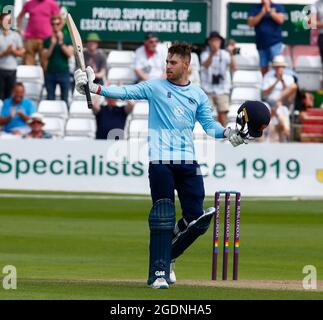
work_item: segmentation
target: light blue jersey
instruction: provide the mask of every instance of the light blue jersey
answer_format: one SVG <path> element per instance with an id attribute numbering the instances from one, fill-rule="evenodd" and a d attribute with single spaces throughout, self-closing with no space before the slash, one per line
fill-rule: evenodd
<path id="1" fill-rule="evenodd" d="M 138 84 L 116 87 L 101 87 L 99 94 L 105 96 L 117 99 L 130 100 L 148 100 L 149 104 L 149 112 L 148 131 L 149 157 L 150 161 L 163 160 L 195 160 L 195 156 L 192 132 L 196 121 L 199 121 L 206 133 L 215 138 L 224 138 L 224 129 L 221 124 L 215 121 L 212 114 L 212 108 L 209 104 L 208 98 L 201 88 L 190 83 L 184 86 L 177 85 L 165 79 L 157 79 L 142 82 Z"/>

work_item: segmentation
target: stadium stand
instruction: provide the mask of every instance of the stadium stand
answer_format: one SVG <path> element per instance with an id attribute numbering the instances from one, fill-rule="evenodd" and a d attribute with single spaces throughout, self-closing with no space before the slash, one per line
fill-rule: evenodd
<path id="1" fill-rule="evenodd" d="M 134 66 L 135 53 L 132 51 L 124 51 L 112 50 L 109 54 L 107 58 L 107 64 L 108 68 L 122 67 L 133 68 Z"/>
<path id="2" fill-rule="evenodd" d="M 17 68 L 17 80 L 18 82 L 29 83 L 37 83 L 44 84 L 44 80 L 43 71 L 41 67 L 37 65 L 19 65 Z"/>
<path id="3" fill-rule="evenodd" d="M 242 70 L 238 70 L 234 72 L 233 77 L 233 87 L 250 87 L 261 88 L 262 84 L 262 75 L 260 71 Z"/>
<path id="4" fill-rule="evenodd" d="M 96 129 L 96 124 L 94 120 L 93 119 L 79 118 L 69 118 L 66 124 L 65 132 L 66 136 L 77 136 L 93 138 L 94 140 Z"/>
<path id="5" fill-rule="evenodd" d="M 38 108 L 38 112 L 45 116 L 46 117 L 51 117 L 60 118 L 66 120 L 68 117 L 68 110 L 65 101 L 61 100 L 42 100 L 39 105 Z"/>
<path id="6" fill-rule="evenodd" d="M 308 110 L 302 125 L 300 137 L 301 137 L 301 142 L 323 142 L 323 109 L 312 109 Z"/>
<path id="7" fill-rule="evenodd" d="M 148 119 L 149 106 L 147 101 L 143 100 L 145 101 L 137 101 L 135 104 L 132 114 L 132 119 Z"/>
<path id="8" fill-rule="evenodd" d="M 136 119 L 129 121 L 129 123 L 130 124 L 126 125 L 125 137 L 132 138 L 147 138 L 148 134 L 148 120 L 144 119 Z"/>
<path id="9" fill-rule="evenodd" d="M 87 102 L 85 101 L 80 100 L 76 100 L 71 103 L 69 111 L 69 117 L 72 118 L 81 118 L 94 119 L 94 115 L 92 111 L 89 108 L 88 110 Z"/>
<path id="10" fill-rule="evenodd" d="M 298 75 L 298 82 L 300 89 L 305 90 L 311 91 L 315 91 L 320 90 L 321 82 L 322 65 L 320 56 L 298 56 L 296 61 L 295 70 Z"/>
<path id="11" fill-rule="evenodd" d="M 62 138 L 64 135 L 65 120 L 61 118 L 48 117 L 44 117 L 44 119 L 43 119 L 45 124 L 44 126 L 44 130 L 48 132 L 57 138 Z"/>
<path id="12" fill-rule="evenodd" d="M 257 88 L 251 87 L 234 87 L 231 94 L 231 103 L 234 104 L 240 104 L 247 100 L 261 100 L 261 90 Z"/>
<path id="13" fill-rule="evenodd" d="M 137 78 L 133 69 L 134 68 L 124 67 L 113 67 L 108 70 L 108 79 L 111 84 L 118 84 L 116 85 L 125 84 L 132 84 L 136 82 Z"/>

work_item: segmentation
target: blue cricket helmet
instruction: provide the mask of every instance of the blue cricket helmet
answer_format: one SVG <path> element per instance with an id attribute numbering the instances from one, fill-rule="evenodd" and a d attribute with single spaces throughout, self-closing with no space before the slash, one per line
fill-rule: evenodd
<path id="1" fill-rule="evenodd" d="M 268 126 L 270 122 L 271 114 L 268 107 L 263 103 L 259 101 L 245 101 L 238 110 L 238 113 L 236 121 L 237 126 L 241 136 L 244 138 L 248 138 L 248 136 L 256 138 L 261 137 L 264 129 Z"/>

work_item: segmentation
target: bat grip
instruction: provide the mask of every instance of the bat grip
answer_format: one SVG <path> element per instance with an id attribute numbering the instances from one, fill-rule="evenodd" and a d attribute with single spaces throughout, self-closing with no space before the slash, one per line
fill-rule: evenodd
<path id="1" fill-rule="evenodd" d="M 84 88 L 86 97 L 88 108 L 91 109 L 93 108 L 92 99 L 91 101 L 91 96 L 88 83 L 84 86 Z"/>

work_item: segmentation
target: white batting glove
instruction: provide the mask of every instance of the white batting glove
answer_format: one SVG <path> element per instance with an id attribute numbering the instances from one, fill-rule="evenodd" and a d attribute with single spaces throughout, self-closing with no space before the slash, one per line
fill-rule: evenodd
<path id="1" fill-rule="evenodd" d="M 244 139 L 238 134 L 238 130 L 234 129 L 232 129 L 229 127 L 225 129 L 224 136 L 229 140 L 233 147 L 236 147 L 241 144 L 246 143 Z"/>
<path id="2" fill-rule="evenodd" d="M 93 70 L 89 65 L 86 69 L 86 72 L 84 72 L 80 69 L 78 69 L 74 72 L 75 86 L 77 91 L 81 94 L 85 95 L 84 85 L 85 86 L 88 82 L 89 86 L 90 92 L 94 93 L 98 93 L 98 88 L 99 86 L 93 82 L 95 79 L 95 74 Z"/>

